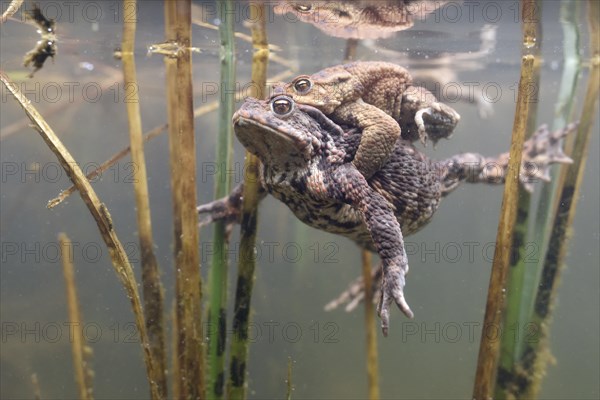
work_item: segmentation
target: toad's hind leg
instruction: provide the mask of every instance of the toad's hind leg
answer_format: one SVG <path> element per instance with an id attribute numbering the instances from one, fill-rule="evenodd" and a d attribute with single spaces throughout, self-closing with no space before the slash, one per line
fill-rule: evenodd
<path id="1" fill-rule="evenodd" d="M 407 317 L 412 318 L 413 314 L 404 296 L 405 276 L 409 268 L 401 230 L 397 220 L 388 201 L 380 194 L 372 189 L 357 169 L 349 164 L 334 167 L 327 175 L 328 196 L 353 206 L 360 211 L 383 265 L 382 288 L 378 309 L 381 320 L 383 334 L 387 335 L 389 327 L 389 319 L 390 307 L 393 301 Z"/>
<path id="2" fill-rule="evenodd" d="M 533 184 L 539 180 L 550 181 L 549 168 L 552 163 L 569 163 L 573 161 L 562 151 L 562 138 L 575 130 L 577 124 L 570 124 L 564 128 L 551 133 L 545 125 L 541 126 L 524 144 L 519 178 L 525 189 L 533 192 Z M 451 192 L 462 182 L 477 183 L 500 184 L 505 182 L 508 171 L 509 152 L 505 152 L 496 157 L 487 158 L 479 154 L 473 153 L 465 153 L 454 156 L 440 163 L 442 178 L 442 195 L 445 196 Z"/>

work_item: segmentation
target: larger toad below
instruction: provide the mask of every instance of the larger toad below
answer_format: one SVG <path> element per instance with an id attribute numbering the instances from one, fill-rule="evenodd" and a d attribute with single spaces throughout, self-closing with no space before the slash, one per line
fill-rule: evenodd
<path id="1" fill-rule="evenodd" d="M 414 316 L 404 297 L 405 276 L 408 271 L 408 262 L 402 236 L 415 232 L 428 222 L 439 205 L 441 198 L 451 192 L 461 181 L 499 183 L 504 181 L 508 157 L 504 154 L 497 158 L 488 158 L 472 153 L 461 154 L 441 162 L 433 162 L 406 141 L 399 141 L 387 163 L 368 180 L 351 164 L 361 140 L 361 131 L 356 129 L 343 130 L 315 108 L 297 103 L 287 96 L 279 95 L 266 102 L 248 98 L 233 118 L 236 135 L 247 150 L 259 157 L 262 163 L 260 172 L 263 196 L 268 192 L 288 206 L 300 220 L 313 227 L 348 237 L 364 248 L 378 253 L 383 263 L 382 289 L 378 307 L 383 333 L 387 334 L 389 323 L 389 308 L 393 300 L 408 317 Z M 557 143 L 569 130 L 551 133 L 542 127 L 524 146 L 523 163 L 535 163 L 534 174 L 520 175 L 525 184 L 543 176 L 550 162 L 569 162 Z M 241 184 L 226 198 L 198 207 L 200 213 L 209 215 L 208 220 L 220 219 L 239 220 Z"/>

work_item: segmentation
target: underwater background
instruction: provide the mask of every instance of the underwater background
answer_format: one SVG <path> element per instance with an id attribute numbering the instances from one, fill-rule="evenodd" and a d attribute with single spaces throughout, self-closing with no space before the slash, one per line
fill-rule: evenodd
<path id="1" fill-rule="evenodd" d="M 2 246 L 0 277 L 0 315 L 2 327 L 0 363 L 0 397 L 4 399 L 33 398 L 30 375 L 36 372 L 43 398 L 76 398 L 64 284 L 57 235 L 65 231 L 71 239 L 85 337 L 93 350 L 94 392 L 97 398 L 148 398 L 147 380 L 129 302 L 112 269 L 108 252 L 90 215 L 77 193 L 50 211 L 45 204 L 71 183 L 39 135 L 28 124 L 21 109 L 3 87 L 0 132 L 0 161 L 2 165 L 0 231 Z M 324 312 L 323 307 L 361 273 L 360 250 L 348 240 L 303 226 L 279 201 L 269 197 L 260 205 L 256 273 L 250 334 L 249 399 L 284 398 L 288 356 L 293 360 L 293 399 L 366 398 L 364 310 Z M 389 338 L 378 337 L 381 398 L 468 398 L 472 389 L 503 186 L 464 184 L 445 199 L 428 227 L 405 239 L 411 268 L 405 292 L 416 318 L 408 321 L 397 309 L 392 312 Z M 492 156 L 509 150 L 520 66 L 522 37 L 517 1 L 452 2 L 386 38 L 366 39 L 358 43 L 356 59 L 395 62 L 408 68 L 427 87 L 473 89 L 473 99 L 484 98 L 480 105 L 451 98 L 442 99 L 462 116 L 452 138 L 421 150 L 435 160 L 466 151 Z M 0 27 L 1 68 L 12 75 L 87 173 L 129 144 L 120 62 L 112 57 L 123 33 L 119 1 L 81 2 L 70 6 L 65 2 L 43 2 L 40 6 L 49 18 L 57 19 L 58 54 L 29 80 L 21 58 L 40 39 L 33 26 L 11 20 Z M 545 399 L 597 399 L 600 395 L 600 307 L 599 132 L 597 115 L 568 252 L 550 330 L 551 350 L 556 362 L 548 367 L 540 396 Z M 346 41 L 289 15 L 279 15 L 269 8 L 266 32 L 280 62 L 270 61 L 268 77 L 291 69 L 286 80 L 344 62 Z M 136 53 L 143 131 L 167 122 L 164 62 L 160 55 L 147 56 L 147 46 L 164 41 L 163 3 L 159 1 L 139 2 Z M 169 311 L 173 300 L 171 199 L 167 134 L 145 143 L 155 244 Z M 115 228 L 140 276 L 131 159 L 123 158 L 92 184 L 110 211 Z M 541 83 L 537 98 L 538 124 L 552 124 L 563 65 L 563 35 L 559 21 L 560 1 L 543 2 Z M 192 45 L 201 51 L 193 55 L 195 107 L 221 100 L 214 88 L 219 81 L 219 38 L 216 30 L 194 25 Z M 223 169 L 215 163 L 217 116 L 214 111 L 196 119 L 198 179 L 198 201 L 202 204 L 213 200 L 214 179 Z M 237 86 L 242 89 L 250 80 L 252 45 L 239 39 L 237 43 Z M 212 254 L 212 226 L 200 231 L 202 272 L 205 277 Z M 230 299 L 233 295 L 239 236 L 237 226 L 231 239 Z M 589 58 L 586 7 L 580 6 L 582 60 Z M 233 185 L 243 181 L 243 147 L 236 140 Z M 576 96 L 575 115 L 579 116 L 588 73 L 583 67 Z M 214 2 L 194 2 L 205 11 L 204 22 L 217 23 Z M 236 31 L 249 33 L 244 21 L 244 1 L 236 5 Z M 533 242 L 526 249 L 532 262 L 541 256 Z M 523 327 L 503 334 L 528 335 Z"/>

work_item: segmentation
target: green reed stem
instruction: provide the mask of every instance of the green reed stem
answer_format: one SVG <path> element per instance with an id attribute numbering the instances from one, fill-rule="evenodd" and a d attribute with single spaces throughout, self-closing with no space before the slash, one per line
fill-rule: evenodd
<path id="1" fill-rule="evenodd" d="M 553 124 L 553 130 L 563 129 L 570 119 L 575 101 L 575 95 L 581 69 L 579 19 L 581 2 L 576 0 L 564 0 L 561 4 L 560 18 L 563 31 L 563 43 L 564 65 L 557 103 L 555 107 L 555 118 Z M 543 264 L 543 256 L 547 251 L 549 238 L 555 210 L 557 204 L 556 199 L 563 182 L 559 178 L 558 170 L 552 169 L 551 174 L 551 182 L 543 184 L 533 230 L 534 241 L 538 246 L 539 258 L 535 269 L 530 269 L 528 279 L 532 281 L 531 288 L 538 288 L 539 279 Z M 525 321 L 528 321 L 533 311 L 533 305 L 535 290 L 532 290 L 524 300 Z"/>
<path id="2" fill-rule="evenodd" d="M 214 227 L 212 264 L 209 274 L 209 281 L 210 299 L 208 317 L 208 332 L 209 336 L 208 353 L 209 373 L 207 398 L 212 399 L 222 399 L 224 395 L 226 335 L 226 317 L 228 270 L 229 266 L 227 254 L 228 243 L 225 222 L 217 221 Z M 219 109 L 219 133 L 216 162 L 221 167 L 215 183 L 215 198 L 219 199 L 226 196 L 231 189 L 231 181 L 230 176 L 227 172 L 232 169 L 233 135 L 233 127 L 231 121 L 235 103 L 235 57 L 234 14 L 230 14 L 234 6 L 232 0 L 224 0 L 219 3 L 219 17 L 221 22 L 219 28 L 221 47 L 221 76 L 220 80 L 221 96 L 221 101 Z"/>
<path id="3" fill-rule="evenodd" d="M 557 176 L 557 170 L 553 169 L 550 174 L 551 182 L 543 183 L 539 201 L 536 207 L 536 214 L 533 228 L 532 241 L 536 246 L 538 258 L 533 265 L 526 269 L 524 278 L 520 320 L 514 331 L 520 333 L 518 337 L 518 352 L 517 366 L 513 365 L 512 384 L 508 388 L 513 397 L 523 397 L 525 388 L 535 379 L 532 361 L 540 357 L 528 349 L 525 355 L 523 351 L 531 340 L 539 340 L 540 327 L 532 323 L 533 302 L 538 286 L 544 259 L 542 255 L 546 254 L 550 232 L 557 204 L 556 200 L 557 194 L 561 189 L 563 181 Z M 561 83 L 555 108 L 555 119 L 553 125 L 553 130 L 563 129 L 570 117 L 574 101 L 580 69 L 578 17 L 580 12 L 579 1 L 565 0 L 561 3 L 560 19 L 563 31 L 563 41 L 564 67 L 561 79 Z"/>
<path id="4" fill-rule="evenodd" d="M 231 346 L 229 379 L 227 385 L 228 399 L 245 399 L 247 395 L 247 387 L 246 380 L 248 355 L 249 351 L 248 332 L 250 317 L 251 298 L 254 281 L 255 259 L 254 255 L 256 238 L 258 194 L 260 186 L 259 175 L 259 159 L 246 151 L 243 197 L 241 219 L 241 232 L 239 257 L 233 321 L 233 333 Z M 269 50 L 266 31 L 266 23 L 264 18 L 266 10 L 264 3 L 256 1 L 250 8 L 252 25 L 251 29 L 254 50 L 253 54 L 251 96 L 258 98 L 264 98 L 266 91 L 266 78 L 269 55 Z"/>
<path id="5" fill-rule="evenodd" d="M 501 336 L 501 340 L 498 370 L 496 376 L 496 383 L 495 398 L 506 398 L 508 390 L 517 373 L 515 367 L 520 355 L 520 343 L 519 336 L 521 320 L 523 296 L 525 292 L 535 290 L 524 285 L 527 269 L 531 268 L 531 263 L 525 255 L 528 247 L 527 239 L 529 220 L 529 212 L 531 205 L 531 194 L 527 191 L 521 191 L 518 198 L 515 224 L 513 228 L 513 238 L 511 249 L 510 265 L 506 288 L 506 309 L 503 322 L 505 334 Z M 542 4 L 541 0 L 536 0 L 532 2 L 523 2 L 522 6 L 524 43 L 523 54 L 531 54 L 534 58 L 531 79 L 527 84 L 533 94 L 526 123 L 526 141 L 536 129 L 537 106 L 539 102 L 542 33 L 541 20 Z"/>
<path id="6" fill-rule="evenodd" d="M 541 386 L 541 381 L 550 358 L 549 341 L 549 326 L 562 270 L 570 239 L 568 232 L 574 219 L 587 157 L 587 152 L 597 111 L 600 88 L 600 22 L 597 17 L 600 12 L 600 4 L 595 0 L 589 0 L 588 5 L 588 11 L 590 32 L 590 70 L 589 79 L 578 130 L 570 156 L 574 163 L 562 171 L 561 178 L 565 182 L 558 197 L 558 205 L 554 218 L 547 252 L 545 256 L 539 288 L 535 298 L 532 322 L 539 327 L 539 340 L 528 343 L 524 353 L 524 367 L 533 379 L 526 382 L 523 397 L 537 397 Z"/>
<path id="7" fill-rule="evenodd" d="M 166 372 L 167 368 L 163 304 L 164 294 L 158 263 L 153 249 L 154 245 L 152 229 L 146 167 L 143 145 L 143 135 L 139 100 L 134 51 L 137 14 L 137 0 L 124 0 L 123 5 L 123 15 L 131 16 L 124 19 L 123 26 L 122 55 L 125 96 L 129 101 L 125 102 L 128 118 L 131 154 L 132 160 L 135 166 L 133 183 L 135 194 L 141 261 L 144 310 L 151 349 L 156 363 L 157 384 L 161 397 L 167 398 L 167 389 Z"/>
<path id="8" fill-rule="evenodd" d="M 177 361 L 174 367 L 174 392 L 179 393 L 181 398 L 190 399 L 205 398 L 203 335 L 202 330 L 200 261 L 196 206 L 197 201 L 196 188 L 196 167 L 193 104 L 191 45 L 191 0 L 170 1 L 166 0 L 164 4 L 165 8 L 165 28 L 166 42 L 170 44 L 172 51 L 164 58 L 166 69 L 169 136 L 169 149 L 173 211 L 175 274 L 175 309 L 177 346 L 174 350 Z"/>

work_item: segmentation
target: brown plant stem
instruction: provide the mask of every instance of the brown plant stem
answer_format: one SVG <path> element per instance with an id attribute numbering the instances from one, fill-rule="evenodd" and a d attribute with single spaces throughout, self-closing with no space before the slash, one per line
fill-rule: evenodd
<path id="1" fill-rule="evenodd" d="M 128 119 L 131 155 L 134 166 L 133 173 L 133 183 L 135 194 L 139 241 L 141 256 L 142 281 L 144 309 L 151 349 L 156 363 L 156 374 L 158 390 L 163 398 L 167 398 L 166 360 L 163 301 L 164 293 L 158 263 L 153 249 L 154 245 L 152 230 L 146 167 L 143 145 L 142 128 L 134 51 L 137 14 L 137 0 L 123 0 L 123 13 L 125 17 L 123 23 L 122 56 L 125 98 L 129 100 L 125 102 Z"/>
<path id="2" fill-rule="evenodd" d="M 491 274 L 480 346 L 473 393 L 473 398 L 479 400 L 492 398 L 494 389 L 495 375 L 499 353 L 500 342 L 497 337 L 490 336 L 488 330 L 501 328 L 506 296 L 505 290 L 506 279 L 510 263 L 511 247 L 513 240 L 513 227 L 516 217 L 519 189 L 519 173 L 522 155 L 522 150 L 526 131 L 531 93 L 528 89 L 527 83 L 531 81 L 534 65 L 534 56 L 527 55 L 522 57 L 521 72 L 515 116 L 514 120 L 509 162 L 504 191 Z"/>
<path id="3" fill-rule="evenodd" d="M 286 400 L 291 400 L 292 398 L 293 387 L 292 378 L 292 358 L 288 357 L 287 369 L 286 390 Z"/>
<path id="4" fill-rule="evenodd" d="M 63 273 L 65 280 L 69 320 L 72 325 L 77 327 L 83 326 L 80 312 L 74 273 L 74 269 L 71 250 L 72 246 L 70 241 L 66 234 L 62 233 L 59 236 Z M 85 340 L 81 329 L 74 329 L 71 338 L 71 345 L 76 382 L 78 386 L 79 399 L 84 400 L 88 400 L 92 399 L 92 387 L 87 385 L 90 383 L 87 378 L 89 375 L 86 371 L 86 361 L 84 355 Z"/>
<path id="5" fill-rule="evenodd" d="M 508 328 L 518 330 L 521 325 L 523 310 L 523 298 L 526 294 L 525 290 L 532 290 L 523 286 L 527 270 L 533 267 L 525 257 L 528 244 L 527 240 L 532 193 L 525 191 L 521 191 L 518 198 L 516 218 L 513 228 L 513 236 L 511 248 L 510 266 L 507 279 L 506 308 L 502 325 Z M 527 117 L 525 140 L 529 139 L 536 129 L 540 82 L 542 30 L 541 22 L 542 14 L 542 0 L 522 1 L 523 28 L 524 42 L 528 44 L 523 47 L 523 55 L 530 54 L 534 59 L 530 80 L 527 84 L 532 96 Z M 516 335 L 504 334 L 499 340 L 501 341 L 496 384 L 496 398 L 504 398 L 513 388 L 518 375 L 516 366 L 522 350 L 521 342 Z"/>
<path id="6" fill-rule="evenodd" d="M 378 360 L 377 337 L 377 331 L 375 319 L 375 309 L 371 301 L 364 301 L 365 307 L 365 319 L 366 339 L 367 361 L 368 395 L 369 400 L 376 400 L 380 398 L 378 376 Z M 373 299 L 372 267 L 371 260 L 373 254 L 367 250 L 362 250 L 362 272 L 365 291 L 364 293 L 365 299 Z"/>
<path id="7" fill-rule="evenodd" d="M 32 373 L 31 376 L 31 381 L 33 388 L 33 396 L 34 400 L 41 400 L 41 389 L 40 387 L 38 378 L 36 373 Z"/>
<path id="8" fill-rule="evenodd" d="M 347 39 L 346 44 L 344 60 L 346 62 L 354 61 L 356 59 L 356 55 L 359 42 L 359 40 L 357 39 Z"/>
<path id="9" fill-rule="evenodd" d="M 11 2 L 5 11 L 2 15 L 0 19 L 0 24 L 4 23 L 13 15 L 17 12 L 23 2 L 23 0 L 12 0 Z"/>
<path id="10" fill-rule="evenodd" d="M 164 4 L 166 22 L 165 26 L 166 42 L 174 44 L 175 51 L 165 58 L 168 100 L 169 149 L 173 203 L 174 243 L 175 273 L 176 279 L 175 290 L 176 306 L 177 344 L 178 370 L 174 371 L 174 377 L 180 386 L 180 397 L 187 399 L 205 398 L 204 357 L 201 306 L 201 287 L 199 245 L 199 235 L 197 225 L 196 167 L 193 104 L 191 46 L 191 0 L 172 1 L 166 0 Z"/>

